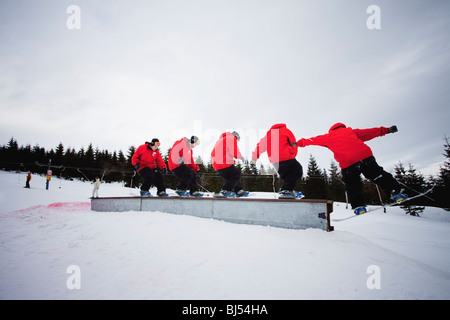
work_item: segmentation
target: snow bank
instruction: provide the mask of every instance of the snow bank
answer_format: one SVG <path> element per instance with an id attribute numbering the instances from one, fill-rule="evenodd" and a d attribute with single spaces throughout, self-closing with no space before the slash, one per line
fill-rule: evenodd
<path id="1" fill-rule="evenodd" d="M 53 178 L 49 190 L 45 190 L 45 177 L 34 175 L 29 189 L 25 189 L 25 174 L 0 172 L 0 299 L 211 299 L 218 300 L 241 299 L 450 299 L 450 225 L 447 212 L 437 208 L 427 207 L 422 218 L 406 216 L 400 208 L 389 208 L 387 214 L 380 210 L 352 219 L 334 223 L 335 232 L 310 229 L 296 230 L 235 224 L 214 220 L 156 212 L 132 212 L 112 213 L 91 211 L 89 199 L 93 186 L 79 181 L 67 181 Z M 118 184 L 102 184 L 99 191 L 100 196 L 136 195 L 139 190 L 125 188 Z M 341 203 L 335 203 L 332 217 L 341 218 L 353 214 Z M 260 197 L 274 197 L 269 193 L 259 193 Z"/>

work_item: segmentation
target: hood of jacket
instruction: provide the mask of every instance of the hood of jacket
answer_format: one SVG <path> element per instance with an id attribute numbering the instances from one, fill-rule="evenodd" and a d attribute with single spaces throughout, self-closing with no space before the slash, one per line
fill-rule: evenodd
<path id="1" fill-rule="evenodd" d="M 330 132 L 337 129 L 343 127 L 341 128 L 346 128 L 346 125 L 342 123 L 338 123 L 334 124 L 334 125 L 330 127 L 329 132 Z"/>
<path id="2" fill-rule="evenodd" d="M 281 124 L 276 124 L 271 127 L 270 129 L 273 129 L 286 128 L 286 124 L 285 124 L 279 123 Z"/>

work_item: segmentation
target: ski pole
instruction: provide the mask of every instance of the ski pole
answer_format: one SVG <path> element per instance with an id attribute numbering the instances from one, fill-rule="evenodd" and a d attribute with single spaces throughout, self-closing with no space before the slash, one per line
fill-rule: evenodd
<path id="1" fill-rule="evenodd" d="M 382 200 L 381 194 L 379 188 L 380 187 L 376 184 L 375 184 L 378 194 L 380 202 L 380 203 L 384 208 L 385 209 L 383 209 L 386 214 L 386 208 L 384 206 L 384 204 Z"/>
<path id="2" fill-rule="evenodd" d="M 206 192 L 211 193 L 211 191 L 210 191 L 203 186 L 197 182 L 197 185 L 206 191 Z"/>
<path id="3" fill-rule="evenodd" d="M 416 192 L 417 194 L 421 194 L 422 192 L 417 191 L 410 187 L 400 181 L 399 182 L 400 184 L 409 189 L 412 191 Z M 423 196 L 427 198 L 430 200 L 435 201 L 434 199 L 426 195 Z"/>

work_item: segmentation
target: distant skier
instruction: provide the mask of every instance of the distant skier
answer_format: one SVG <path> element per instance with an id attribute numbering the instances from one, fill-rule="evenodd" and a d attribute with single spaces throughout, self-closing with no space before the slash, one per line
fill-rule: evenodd
<path id="1" fill-rule="evenodd" d="M 175 142 L 170 150 L 168 162 L 169 168 L 177 178 L 179 182 L 176 191 L 178 195 L 182 196 L 186 195 L 188 188 L 191 196 L 195 196 L 197 197 L 202 195 L 202 193 L 198 191 L 198 185 L 196 179 L 196 175 L 200 173 L 200 169 L 198 165 L 196 165 L 193 158 L 192 149 L 196 147 L 200 142 L 197 136 L 193 136 L 189 139 L 185 137 Z"/>
<path id="2" fill-rule="evenodd" d="M 140 192 L 141 196 L 150 196 L 149 188 L 154 184 L 157 188 L 157 196 L 166 196 L 166 189 L 162 175 L 158 168 L 165 174 L 167 171 L 167 167 L 159 151 L 160 142 L 156 137 L 150 141 L 140 146 L 139 146 L 132 157 L 131 162 L 132 164 L 142 177 L 144 180 Z"/>
<path id="3" fill-rule="evenodd" d="M 31 177 L 31 173 L 30 171 L 27 175 L 26 180 L 26 184 L 25 188 L 30 188 L 30 183 L 32 176 Z"/>
<path id="4" fill-rule="evenodd" d="M 92 198 L 96 197 L 97 199 L 98 197 L 98 193 L 100 186 L 100 182 L 101 184 L 99 177 L 97 177 L 96 175 L 95 180 L 93 183 L 94 187 L 93 189 Z"/>
<path id="5" fill-rule="evenodd" d="M 212 165 L 217 172 L 225 181 L 220 192 L 223 196 L 228 197 L 234 193 L 239 197 L 246 195 L 248 193 L 243 190 L 243 186 L 241 182 L 241 171 L 235 167 L 235 159 L 239 159 L 244 160 L 236 143 L 240 140 L 239 134 L 235 131 L 231 132 L 226 132 L 220 135 L 219 139 L 216 143 L 211 153 Z"/>
<path id="6" fill-rule="evenodd" d="M 307 139 L 301 139 L 296 142 L 299 147 L 303 147 L 311 145 L 315 145 L 327 147 L 334 153 L 334 157 L 340 166 L 348 197 L 355 214 L 361 214 L 367 212 L 362 192 L 362 186 L 360 178 L 361 173 L 367 178 L 383 188 L 393 201 L 397 202 L 406 199 L 407 195 L 402 193 L 401 187 L 391 174 L 385 171 L 377 163 L 370 148 L 364 142 L 389 133 L 393 133 L 398 131 L 396 126 L 371 128 L 367 129 L 353 129 L 341 123 L 336 123 L 330 128 L 328 133 Z"/>
<path id="7" fill-rule="evenodd" d="M 294 134 L 287 128 L 285 124 L 274 124 L 269 130 L 265 136 L 260 140 L 252 154 L 252 164 L 255 164 L 257 160 L 263 152 L 267 151 L 269 160 L 275 168 L 283 181 L 279 191 L 280 197 L 287 198 L 285 197 L 294 198 L 296 195 L 294 189 L 298 181 L 303 176 L 303 170 L 301 164 L 295 159 L 298 150 Z"/>

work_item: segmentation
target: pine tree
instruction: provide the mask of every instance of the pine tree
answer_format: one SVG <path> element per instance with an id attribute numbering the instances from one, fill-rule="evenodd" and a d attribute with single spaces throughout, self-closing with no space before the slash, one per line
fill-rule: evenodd
<path id="1" fill-rule="evenodd" d="M 425 180 L 422 174 L 420 173 L 416 173 L 416 169 L 414 167 L 410 162 L 409 164 L 406 177 L 407 181 L 407 186 L 414 190 L 418 192 L 423 192 L 425 189 Z"/>
<path id="2" fill-rule="evenodd" d="M 92 143 L 90 143 L 85 153 L 84 158 L 84 165 L 87 167 L 95 167 L 95 155 Z"/>
<path id="3" fill-rule="evenodd" d="M 11 138 L 6 147 L 5 157 L 3 161 L 10 162 L 20 162 L 19 153 L 19 146 L 17 140 L 16 140 L 13 138 Z"/>
<path id="4" fill-rule="evenodd" d="M 7 148 L 8 150 L 13 151 L 18 151 L 19 147 L 17 140 L 16 140 L 12 137 L 8 143 Z"/>
<path id="5" fill-rule="evenodd" d="M 409 162 L 408 169 L 404 168 L 403 164 L 399 163 L 399 165 L 395 167 L 396 177 L 399 182 L 406 187 L 407 190 L 415 193 L 418 192 L 423 192 L 425 189 L 425 180 L 422 174 L 417 174 L 415 169 L 413 165 Z M 406 213 L 410 215 L 417 216 L 424 210 L 424 207 L 417 206 L 418 203 L 422 203 L 427 200 L 422 198 L 418 198 L 407 202 L 401 208 L 405 210 Z"/>
<path id="6" fill-rule="evenodd" d="M 450 145 L 449 138 L 445 136 L 444 139 L 445 140 L 444 147 L 444 155 L 446 159 L 443 166 L 441 168 L 440 166 L 439 177 L 439 185 L 445 188 L 449 189 L 450 187 Z"/>
<path id="7" fill-rule="evenodd" d="M 45 162 L 45 157 L 46 151 L 45 153 L 45 148 L 41 148 L 37 143 L 31 150 L 31 158 L 32 158 L 34 162 L 43 163 Z"/>
<path id="8" fill-rule="evenodd" d="M 56 165 L 62 165 L 63 161 L 64 149 L 64 147 L 62 143 L 58 143 L 60 144 L 56 147 L 55 154 L 55 159 L 53 160 L 53 164 Z"/>
<path id="9" fill-rule="evenodd" d="M 305 197 L 311 199 L 327 199 L 326 186 L 326 182 L 325 178 L 315 159 L 312 155 L 310 155 L 307 172 L 306 180 L 304 190 Z"/>
<path id="10" fill-rule="evenodd" d="M 437 186 L 433 194 L 436 198 L 438 204 L 447 210 L 450 210 L 450 196 L 449 198 L 450 190 L 450 146 L 449 139 L 446 135 L 444 138 L 444 152 L 445 160 L 443 165 L 440 169 L 439 174 L 437 180 Z"/>
<path id="11" fill-rule="evenodd" d="M 344 202 L 346 201 L 345 190 L 345 186 L 341 178 L 341 175 L 340 170 L 336 163 L 333 161 L 331 161 L 329 172 L 329 185 L 328 189 L 329 195 L 329 199 L 333 200 L 334 201 L 339 201 Z"/>
<path id="12" fill-rule="evenodd" d="M 136 147 L 134 146 L 130 146 L 128 150 L 126 161 L 127 165 L 132 166 L 131 161 L 132 158 L 136 150 Z"/>
<path id="13" fill-rule="evenodd" d="M 395 166 L 395 177 L 400 184 L 406 186 L 409 190 L 413 190 L 417 192 L 424 192 L 426 185 L 425 180 L 422 174 L 417 174 L 415 168 L 410 162 L 407 170 L 400 161 L 399 164 Z"/>
<path id="14" fill-rule="evenodd" d="M 122 151 L 123 150 L 119 150 L 118 157 L 117 155 L 118 166 L 122 168 L 124 168 L 126 164 L 126 159 Z"/>
<path id="15" fill-rule="evenodd" d="M 394 172 L 395 170 L 395 179 L 400 182 L 405 183 L 406 183 L 406 170 L 400 160 L 398 165 L 395 165 Z"/>

